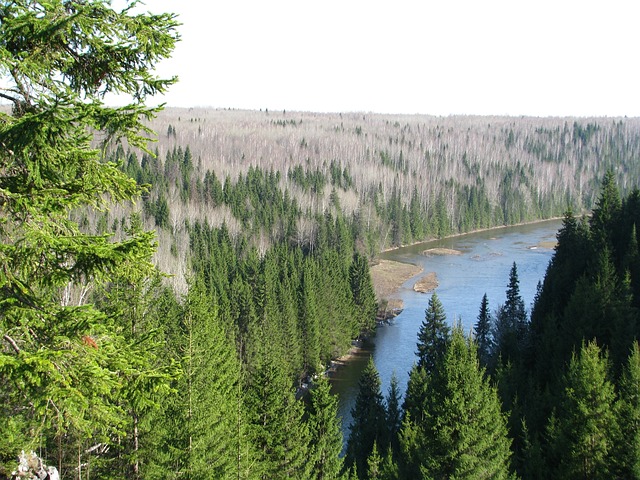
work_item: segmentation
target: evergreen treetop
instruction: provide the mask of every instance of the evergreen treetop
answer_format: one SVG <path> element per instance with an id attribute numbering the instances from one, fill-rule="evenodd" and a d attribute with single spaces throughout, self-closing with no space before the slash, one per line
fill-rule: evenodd
<path id="1" fill-rule="evenodd" d="M 485 292 L 482 299 L 480 309 L 474 329 L 474 336 L 477 346 L 478 354 L 481 364 L 486 366 L 488 364 L 490 355 L 492 350 L 492 339 L 491 334 L 493 325 L 492 324 L 493 320 L 489 308 L 488 299 Z"/>
<path id="2" fill-rule="evenodd" d="M 525 350 L 528 340 L 529 327 L 524 302 L 520 294 L 519 285 L 519 280 L 515 261 L 511 268 L 509 276 L 509 281 L 506 292 L 506 301 L 504 305 L 499 308 L 497 312 L 493 335 L 494 339 L 494 363 L 499 358 L 505 363 L 519 357 Z"/>
<path id="3" fill-rule="evenodd" d="M 379 375 L 371 357 L 360 378 L 358 392 L 352 412 L 353 421 L 350 427 L 350 434 L 347 447 L 346 460 L 347 467 L 356 466 L 359 478 L 366 478 L 367 472 L 367 461 L 376 443 L 378 448 L 386 450 L 387 444 L 386 414 Z"/>
<path id="4" fill-rule="evenodd" d="M 435 292 L 434 292 L 425 311 L 425 318 L 420 327 L 418 334 L 417 352 L 418 358 L 418 367 L 423 368 L 428 372 L 432 372 L 435 368 L 439 359 L 443 356 L 449 339 L 449 328 L 446 322 L 446 316 L 443 306 Z"/>
<path id="5" fill-rule="evenodd" d="M 549 424 L 548 431 L 551 453 L 549 466 L 559 478 L 611 478 L 614 466 L 613 455 L 618 428 L 616 397 L 613 385 L 608 378 L 608 361 L 594 341 L 583 345 L 579 353 L 573 356 L 563 380 L 563 389 L 556 412 Z"/>
<path id="6" fill-rule="evenodd" d="M 400 437 L 402 455 L 401 468 L 407 478 L 419 475 L 423 478 L 470 478 L 482 471 L 485 478 L 510 478 L 510 441 L 507 435 L 506 419 L 500 408 L 500 403 L 496 389 L 491 386 L 477 358 L 476 347 L 471 339 L 466 339 L 460 327 L 453 329 L 447 349 L 431 376 L 421 419 L 405 418 Z"/>

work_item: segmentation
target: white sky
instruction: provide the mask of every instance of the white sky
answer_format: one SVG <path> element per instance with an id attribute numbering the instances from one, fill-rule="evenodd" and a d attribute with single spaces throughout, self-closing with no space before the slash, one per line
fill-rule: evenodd
<path id="1" fill-rule="evenodd" d="M 199 106 L 331 112 L 363 111 L 380 113 L 549 115 L 596 116 L 640 116 L 640 2 L 636 0 L 575 1 L 571 0 L 368 0 L 146 0 L 147 8 L 155 12 L 171 11 L 179 14 L 181 39 L 171 59 L 160 66 L 159 72 L 164 75 L 178 74 L 180 80 L 163 99 L 170 106 Z"/>

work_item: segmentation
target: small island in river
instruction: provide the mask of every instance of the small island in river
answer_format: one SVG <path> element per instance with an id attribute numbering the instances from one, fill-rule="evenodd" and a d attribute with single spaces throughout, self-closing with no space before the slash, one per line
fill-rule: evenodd
<path id="1" fill-rule="evenodd" d="M 462 255 L 462 252 L 458 250 L 445 248 L 431 248 L 423 251 L 423 255 L 428 256 L 434 256 L 439 255 L 437 256 L 452 255 Z"/>
<path id="2" fill-rule="evenodd" d="M 435 272 L 431 272 L 426 275 L 422 277 L 419 281 L 415 283 L 414 288 L 413 286 L 414 291 L 421 293 L 428 293 L 434 290 L 439 285 L 436 273 Z"/>

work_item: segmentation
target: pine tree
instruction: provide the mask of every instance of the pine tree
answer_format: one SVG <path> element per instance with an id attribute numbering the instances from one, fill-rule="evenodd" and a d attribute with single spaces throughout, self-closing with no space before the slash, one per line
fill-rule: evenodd
<path id="1" fill-rule="evenodd" d="M 418 367 L 423 368 L 428 372 L 432 372 L 435 368 L 439 359 L 443 356 L 449 339 L 449 328 L 446 322 L 446 315 L 443 307 L 436 293 L 433 294 L 429 301 L 427 309 L 425 311 L 425 318 L 419 329 L 418 336 L 417 350 L 418 360 Z"/>
<path id="2" fill-rule="evenodd" d="M 371 357 L 366 367 L 361 375 L 357 397 L 352 412 L 353 421 L 350 427 L 350 434 L 347 447 L 346 462 L 348 466 L 355 465 L 362 479 L 367 473 L 367 461 L 375 443 L 386 449 L 387 441 L 386 437 L 385 412 L 382 393 L 380 389 L 381 382 L 372 358 Z"/>
<path id="3" fill-rule="evenodd" d="M 611 478 L 616 435 L 618 428 L 614 386 L 608 379 L 608 363 L 606 357 L 602 357 L 599 348 L 594 341 L 583 345 L 579 354 L 574 354 L 564 378 L 562 394 L 555 415 L 550 422 L 548 429 L 551 456 L 548 460 L 550 468 L 555 468 L 554 474 L 558 478 L 574 479 L 583 478 L 601 479 Z"/>
<path id="4" fill-rule="evenodd" d="M 310 428 L 311 436 L 310 448 L 311 478 L 319 480 L 327 480 L 339 478 L 344 462 L 340 456 L 343 445 L 343 440 L 340 425 L 340 421 L 337 415 L 337 397 L 331 394 L 329 380 L 324 376 L 319 376 L 310 392 L 311 398 L 308 423 Z"/>
<path id="5" fill-rule="evenodd" d="M 108 282 L 116 268 L 123 272 L 152 272 L 153 233 L 139 232 L 115 242 L 107 236 L 84 233 L 70 212 L 88 208 L 104 209 L 112 202 L 128 202 L 143 191 L 112 162 L 103 161 L 100 150 L 109 141 L 126 138 L 130 146 L 146 148 L 147 121 L 161 109 L 144 107 L 147 97 L 164 92 L 173 81 L 156 78 L 152 73 L 157 63 L 171 54 L 177 37 L 174 15 L 134 14 L 128 7 L 118 12 L 105 0 L 87 2 L 8 2 L 0 6 L 0 66 L 3 88 L 0 96 L 12 106 L 0 114 L 2 228 L 0 232 L 0 376 L 4 414 L 14 418 L 9 422 L 0 421 L 3 437 L 15 439 L 9 447 L 13 456 L 40 443 L 43 425 L 49 425 L 62 446 L 65 439 L 78 439 L 73 452 L 91 448 L 97 443 L 115 444 L 129 418 L 127 405 L 121 394 L 126 382 L 122 373 L 137 371 L 138 386 L 156 375 L 138 362 L 145 348 L 127 341 L 117 318 L 109 318 L 92 304 L 74 305 L 61 301 L 63 289 Z M 122 93 L 133 99 L 130 105 L 119 108 L 105 107 L 103 99 L 106 93 Z"/>

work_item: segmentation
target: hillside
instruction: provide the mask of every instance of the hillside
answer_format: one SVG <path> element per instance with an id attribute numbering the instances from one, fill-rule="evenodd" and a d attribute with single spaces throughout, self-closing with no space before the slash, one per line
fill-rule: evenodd
<path id="1" fill-rule="evenodd" d="M 148 227 L 161 226 L 159 266 L 179 276 L 183 273 L 186 249 L 185 222 L 205 220 L 214 227 L 225 222 L 232 235 L 249 231 L 253 242 L 263 252 L 275 241 L 312 244 L 317 233 L 317 215 L 342 213 L 350 222 L 362 251 L 372 258 L 383 248 L 474 229 L 559 216 L 569 207 L 580 213 L 592 208 L 601 177 L 611 168 L 623 193 L 635 186 L 640 176 L 640 119 L 585 118 L 443 117 L 386 115 L 355 113 L 343 114 L 170 108 L 162 112 L 149 126 L 158 133 L 157 142 L 150 145 L 158 160 L 135 151 L 134 162 L 126 147 L 112 153 L 132 177 L 154 186 L 144 204 Z M 120 220 L 127 212 L 116 209 L 102 223 Z"/>

